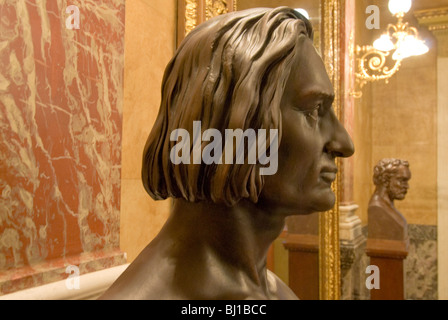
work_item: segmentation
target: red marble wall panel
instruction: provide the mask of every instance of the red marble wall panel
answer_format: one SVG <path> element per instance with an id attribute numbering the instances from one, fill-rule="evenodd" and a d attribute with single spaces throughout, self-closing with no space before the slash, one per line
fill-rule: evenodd
<path id="1" fill-rule="evenodd" d="M 32 275 L 34 266 L 48 265 L 52 261 L 62 261 L 88 255 L 90 260 L 100 257 L 102 261 L 111 251 L 109 265 L 118 263 L 120 198 L 121 142 L 124 53 L 124 0 L 80 1 L 6 0 L 0 2 L 0 249 L 0 285 L 17 273 L 19 268 L 24 268 Z M 69 5 L 75 5 L 79 10 L 79 29 L 71 28 L 76 20 L 76 11 L 65 12 Z M 13 290 L 0 287 L 0 293 Z M 103 262 L 92 269 L 106 267 Z"/>

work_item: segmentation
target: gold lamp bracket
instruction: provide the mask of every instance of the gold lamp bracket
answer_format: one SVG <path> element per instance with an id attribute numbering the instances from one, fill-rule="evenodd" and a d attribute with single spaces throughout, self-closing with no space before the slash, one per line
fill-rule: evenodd
<path id="1" fill-rule="evenodd" d="M 389 52 L 384 52 L 376 49 L 371 46 L 357 46 L 356 49 L 357 63 L 356 82 L 361 90 L 368 82 L 372 82 L 384 80 L 388 84 L 389 79 L 398 71 L 401 65 L 401 59 L 395 60 L 391 59 Z M 349 94 L 356 98 L 362 98 L 362 91 L 354 91 Z"/>
<path id="2" fill-rule="evenodd" d="M 359 87 L 359 91 L 354 91 L 349 94 L 356 98 L 362 97 L 362 93 L 361 89 L 365 86 L 367 82 L 374 82 L 383 80 L 387 83 L 392 76 L 397 73 L 401 65 L 402 60 L 411 56 L 415 56 L 427 53 L 429 49 L 423 41 L 419 39 L 418 31 L 415 27 L 411 27 L 408 22 L 404 22 L 404 17 L 410 8 L 410 3 L 400 2 L 396 0 L 389 0 L 389 8 L 391 12 L 397 19 L 396 24 L 389 24 L 384 34 L 374 42 L 373 46 L 356 46 L 353 56 L 356 56 L 356 63 L 357 69 L 355 73 L 356 79 L 356 86 Z"/>

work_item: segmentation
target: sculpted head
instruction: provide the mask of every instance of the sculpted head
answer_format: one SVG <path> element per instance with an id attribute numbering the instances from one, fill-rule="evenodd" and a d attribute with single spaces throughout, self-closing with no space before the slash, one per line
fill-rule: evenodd
<path id="1" fill-rule="evenodd" d="M 408 182 L 411 178 L 411 174 L 408 161 L 397 159 L 391 159 L 387 158 L 379 161 L 377 165 L 375 166 L 374 171 L 373 181 L 377 188 L 384 191 L 392 202 L 395 199 L 399 200 L 403 200 L 405 197 L 409 188 Z"/>
<path id="2" fill-rule="evenodd" d="M 262 201 L 267 205 L 281 206 L 296 213 L 308 213 L 327 210 L 334 204 L 334 195 L 330 187 L 336 176 L 337 169 L 333 159 L 339 156 L 350 156 L 353 152 L 353 145 L 349 136 L 337 119 L 331 106 L 334 98 L 333 89 L 321 59 L 312 44 L 313 31 L 310 22 L 293 9 L 283 7 L 274 9 L 261 8 L 235 12 L 216 17 L 198 26 L 186 37 L 166 69 L 162 85 L 162 98 L 159 113 L 144 150 L 142 178 L 146 190 L 154 199 L 181 198 L 191 202 L 210 201 L 231 206 L 245 198 L 255 203 Z M 225 147 L 228 130 L 241 130 L 244 139 L 242 150 L 237 141 L 229 148 Z M 222 143 L 216 142 L 222 137 Z"/>

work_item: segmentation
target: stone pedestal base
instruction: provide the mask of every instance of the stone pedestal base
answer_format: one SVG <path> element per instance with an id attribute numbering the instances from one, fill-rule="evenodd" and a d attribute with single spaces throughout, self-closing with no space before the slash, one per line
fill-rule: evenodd
<path id="1" fill-rule="evenodd" d="M 340 214 L 339 222 L 340 238 L 341 244 L 352 245 L 354 242 L 359 241 L 359 238 L 362 237 L 362 227 L 360 218 L 356 214 L 356 210 L 360 207 L 357 205 L 352 205 L 348 206 L 340 206 L 339 210 Z"/>
<path id="2" fill-rule="evenodd" d="M 352 205 L 348 206 L 340 206 L 340 248 L 341 270 L 341 300 L 366 300 L 370 298 L 368 290 L 365 285 L 365 270 L 368 264 L 368 259 L 364 252 L 366 245 L 366 239 L 362 232 L 361 219 L 356 215 L 357 205 Z"/>
<path id="3" fill-rule="evenodd" d="M 362 234 L 351 243 L 346 243 L 348 242 L 341 243 L 340 249 L 341 265 L 341 300 L 370 300 L 370 293 L 365 284 L 366 276 L 365 271 L 369 263 L 368 258 L 365 253 L 366 243 L 366 239 Z"/>

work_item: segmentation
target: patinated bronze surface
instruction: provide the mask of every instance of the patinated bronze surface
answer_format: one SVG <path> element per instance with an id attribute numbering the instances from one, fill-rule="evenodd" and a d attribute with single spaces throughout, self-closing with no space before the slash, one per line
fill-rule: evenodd
<path id="1" fill-rule="evenodd" d="M 292 9 L 283 7 L 274 9 L 260 8 L 226 14 L 212 19 L 194 29 L 182 43 L 166 70 L 162 87 L 162 100 L 159 114 L 144 150 L 142 177 L 145 189 L 156 200 L 173 198 L 174 202 L 170 216 L 162 230 L 102 297 L 102 299 L 297 299 L 293 292 L 276 276 L 266 269 L 266 258 L 269 247 L 282 231 L 287 216 L 329 210 L 335 204 L 335 196 L 330 187 L 337 174 L 336 157 L 348 157 L 354 153 L 353 143 L 332 109 L 334 92 L 321 58 L 313 47 L 311 26 L 309 21 Z M 268 150 L 278 156 L 278 169 L 274 175 L 260 175 L 266 163 L 249 163 L 247 151 L 244 163 L 174 164 L 170 154 L 177 142 L 171 139 L 173 130 L 183 128 L 193 136 L 193 121 L 201 121 L 201 130 L 214 129 L 223 134 L 226 129 L 275 129 L 280 134 L 278 151 L 266 140 Z M 201 142 L 200 147 L 204 151 L 208 142 Z M 195 144 L 192 140 L 190 149 L 194 154 Z"/>
<path id="2" fill-rule="evenodd" d="M 376 187 L 375 191 L 370 200 L 368 210 L 368 219 L 369 223 L 368 228 L 369 238 L 374 239 L 401 240 L 407 240 L 407 221 L 403 216 L 396 208 L 394 204 L 394 200 L 403 200 L 405 197 L 409 188 L 409 182 L 411 175 L 408 162 L 404 160 L 387 158 L 382 160 L 375 166 L 373 179 Z"/>

